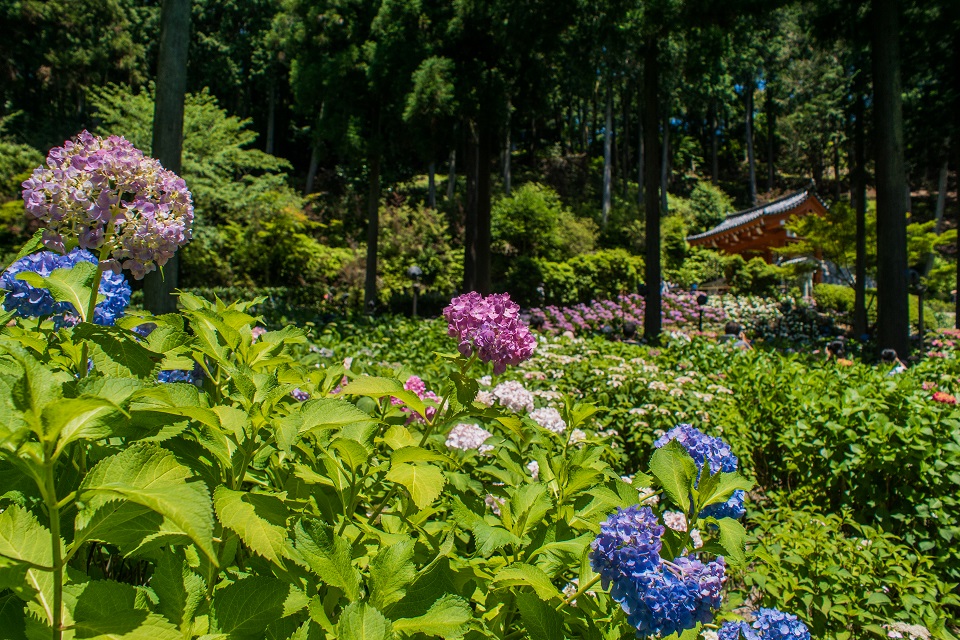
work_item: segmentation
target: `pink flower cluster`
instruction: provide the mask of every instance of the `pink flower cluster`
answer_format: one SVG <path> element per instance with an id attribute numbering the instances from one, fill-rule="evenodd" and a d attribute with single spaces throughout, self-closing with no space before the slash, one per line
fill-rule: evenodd
<path id="1" fill-rule="evenodd" d="M 416 396 L 422 400 L 426 399 L 437 403 L 441 400 L 434 392 L 426 390 L 426 386 L 422 379 L 417 376 L 411 376 L 404 384 L 404 389 L 413 392 Z M 407 422 L 415 420 L 422 422 L 432 420 L 436 413 L 437 407 L 428 405 L 425 409 L 426 416 L 423 416 L 405 407 L 401 410 L 414 414 Z M 391 397 L 391 402 L 394 406 L 403 404 L 403 401 L 395 397 Z"/>
<path id="2" fill-rule="evenodd" d="M 163 168 L 157 160 L 146 156 L 123 137 L 114 136 L 104 139 L 85 131 L 50 151 L 45 166 L 38 167 L 22 185 L 26 211 L 46 224 L 44 243 L 50 249 L 65 253 L 65 236 L 76 237 L 81 248 L 93 251 L 101 249 L 105 243 L 111 259 L 108 266 L 118 273 L 121 267 L 130 270 L 136 279 L 141 279 L 149 272 L 166 263 L 178 249 L 190 240 L 193 217 L 192 199 L 184 181 L 174 173 Z"/>
<path id="3" fill-rule="evenodd" d="M 508 294 L 494 294 L 484 297 L 476 292 L 471 292 L 453 299 L 442 312 L 448 323 L 448 335 L 458 338 L 458 349 L 462 355 L 468 356 L 475 352 L 482 362 L 492 362 L 494 375 L 502 374 L 509 365 L 517 365 L 532 356 L 536 343 L 536 339 L 519 317 L 520 307 L 511 301 Z"/>

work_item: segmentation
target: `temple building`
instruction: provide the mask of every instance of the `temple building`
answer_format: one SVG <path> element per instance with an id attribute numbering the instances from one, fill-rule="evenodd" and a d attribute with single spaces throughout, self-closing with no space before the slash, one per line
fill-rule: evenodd
<path id="1" fill-rule="evenodd" d="M 827 207 L 817 194 L 813 182 L 807 187 L 768 203 L 728 215 L 720 224 L 702 233 L 690 236 L 686 239 L 691 245 L 709 248 L 733 254 L 741 254 L 747 259 L 756 256 L 762 257 L 769 263 L 775 262 L 777 250 L 796 240 L 796 236 L 784 226 L 791 218 L 811 214 L 821 215 L 827 213 Z"/>

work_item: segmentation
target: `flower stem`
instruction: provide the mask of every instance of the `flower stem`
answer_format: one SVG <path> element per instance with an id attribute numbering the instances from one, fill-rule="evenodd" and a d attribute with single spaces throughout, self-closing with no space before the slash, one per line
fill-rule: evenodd
<path id="1" fill-rule="evenodd" d="M 581 596 L 598 582 L 599 582 L 602 576 L 598 574 L 584 585 L 578 589 L 578 591 L 568 598 L 563 601 L 556 609 L 558 611 L 564 607 L 569 605 Z"/>
<path id="2" fill-rule="evenodd" d="M 63 560 L 61 556 L 60 535 L 60 509 L 56 495 L 56 489 L 54 475 L 54 461 L 48 461 L 44 467 L 45 474 L 43 496 L 47 508 L 50 525 L 52 558 L 53 586 L 52 636 L 53 640 L 62 640 L 63 575 Z"/>

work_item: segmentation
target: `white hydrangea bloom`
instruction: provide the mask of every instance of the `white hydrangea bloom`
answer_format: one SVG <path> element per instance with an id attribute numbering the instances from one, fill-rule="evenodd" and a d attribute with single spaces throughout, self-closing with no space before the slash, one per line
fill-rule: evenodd
<path id="1" fill-rule="evenodd" d="M 545 407 L 530 412 L 529 417 L 543 428 L 558 434 L 563 433 L 566 428 L 566 423 L 562 418 L 558 410 L 552 407 Z"/>
<path id="2" fill-rule="evenodd" d="M 531 475 L 534 480 L 538 480 L 539 476 L 539 463 L 535 460 L 531 460 L 526 466 Z"/>
<path id="3" fill-rule="evenodd" d="M 448 448 L 457 449 L 465 451 L 474 450 L 478 450 L 482 454 L 488 453 L 494 449 L 493 445 L 484 444 L 485 440 L 493 436 L 489 431 L 475 424 L 469 423 L 460 423 L 453 427 L 450 431 L 445 443 Z"/>
<path id="4" fill-rule="evenodd" d="M 514 381 L 506 381 L 496 386 L 492 392 L 502 406 L 517 413 L 532 411 L 534 406 L 534 397 L 521 383 Z"/>

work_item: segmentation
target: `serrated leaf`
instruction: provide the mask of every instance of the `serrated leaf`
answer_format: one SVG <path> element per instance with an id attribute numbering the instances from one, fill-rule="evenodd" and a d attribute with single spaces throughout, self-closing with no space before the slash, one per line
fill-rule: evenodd
<path id="1" fill-rule="evenodd" d="M 717 524 L 720 534 L 719 542 L 726 552 L 725 557 L 732 565 L 741 565 L 745 563 L 746 559 L 745 552 L 746 532 L 742 524 L 738 521 L 732 518 L 722 518 L 718 520 L 712 518 L 708 520 Z"/>
<path id="2" fill-rule="evenodd" d="M 392 449 L 396 450 L 405 447 L 417 446 L 417 441 L 406 427 L 396 425 L 392 425 L 386 432 L 383 437 L 383 442 Z"/>
<path id="3" fill-rule="evenodd" d="M 432 563 L 420 571 L 412 584 L 407 587 L 406 593 L 402 599 L 383 610 L 390 619 L 417 618 L 427 613 L 434 603 L 448 594 L 455 593 L 459 590 L 453 579 L 453 575 L 447 558 L 440 555 Z M 450 552 L 441 548 L 441 554 Z"/>
<path id="4" fill-rule="evenodd" d="M 189 468 L 179 463 L 172 452 L 150 444 L 135 444 L 120 453 L 100 461 L 86 476 L 79 487 L 77 497 L 79 506 L 77 520 L 78 537 L 82 537 L 82 532 L 97 509 L 112 501 L 125 500 L 139 504 L 159 513 L 185 533 L 212 562 L 216 563 L 216 555 L 212 545 L 213 523 L 212 507 L 208 490 Z"/>
<path id="5" fill-rule="evenodd" d="M 501 516 L 505 526 L 516 535 L 521 538 L 532 528 L 540 524 L 545 516 L 554 505 L 545 484 L 525 484 L 511 493 L 509 500 L 501 508 Z"/>
<path id="6" fill-rule="evenodd" d="M 753 487 L 753 483 L 743 477 L 737 472 L 728 473 L 722 472 L 706 478 L 701 478 L 700 486 L 697 497 L 697 512 L 713 504 L 724 503 L 738 490 L 748 491 Z"/>
<path id="7" fill-rule="evenodd" d="M 518 563 L 506 567 L 500 570 L 494 578 L 493 585 L 496 589 L 527 586 L 532 588 L 540 599 L 545 601 L 560 597 L 560 593 L 549 578 L 540 568 L 533 565 Z"/>
<path id="8" fill-rule="evenodd" d="M 337 626 L 337 640 L 392 640 L 393 636 L 391 623 L 376 608 L 364 603 L 352 603 L 343 610 Z"/>
<path id="9" fill-rule="evenodd" d="M 385 396 L 391 396 L 399 399 L 417 414 L 425 416 L 426 404 L 414 393 L 404 389 L 402 384 L 398 380 L 390 378 L 367 376 L 360 376 L 349 383 L 342 391 L 342 395 L 358 395 L 378 399 Z"/>
<path id="10" fill-rule="evenodd" d="M 393 465 L 386 476 L 387 480 L 398 483 L 406 488 L 417 507 L 423 509 L 427 507 L 437 499 L 441 493 L 445 482 L 445 478 L 440 468 L 429 464 L 413 464 L 403 463 Z"/>
<path id="11" fill-rule="evenodd" d="M 45 230 L 43 229 L 38 229 L 33 235 L 21 248 L 10 264 L 44 248 L 43 237 Z"/>
<path id="12" fill-rule="evenodd" d="M 83 398 L 66 398 L 45 406 L 41 416 L 46 441 L 57 442 L 54 457 L 58 457 L 66 446 L 77 440 L 100 440 L 113 435 L 116 422 L 122 416 L 120 408 L 110 400 L 92 397 Z"/>
<path id="13" fill-rule="evenodd" d="M 0 513 L 0 556 L 22 563 L 32 568 L 52 570 L 51 532 L 41 525 L 35 516 L 30 512 L 17 505 L 12 505 Z"/>
<path id="14" fill-rule="evenodd" d="M 496 550 L 511 544 L 522 545 L 521 539 L 502 527 L 490 525 L 483 518 L 466 507 L 459 498 L 454 497 L 453 502 L 454 508 L 453 512 L 458 524 L 463 528 L 472 533 L 476 541 L 477 553 L 483 557 L 488 557 Z"/>
<path id="15" fill-rule="evenodd" d="M 440 453 L 417 446 L 408 446 L 395 450 L 391 455 L 391 460 L 393 464 L 398 464 L 414 462 L 426 462 L 447 461 L 446 457 Z"/>
<path id="16" fill-rule="evenodd" d="M 183 636 L 174 626 L 161 615 L 141 610 L 119 612 L 112 615 L 108 618 L 76 622 L 74 626 L 76 633 L 74 637 L 89 640 L 182 640 Z"/>
<path id="17" fill-rule="evenodd" d="M 376 607 L 381 609 L 403 598 L 406 593 L 406 587 L 412 583 L 416 577 L 416 569 L 413 562 L 414 548 L 414 541 L 410 539 L 403 539 L 400 543 L 383 547 L 373 559 L 370 565 L 370 603 Z"/>
<path id="18" fill-rule="evenodd" d="M 411 634 L 420 633 L 430 636 L 445 638 L 456 638 L 462 636 L 469 622 L 473 616 L 473 612 L 468 603 L 461 597 L 451 594 L 447 594 L 435 602 L 424 615 L 413 618 L 402 618 L 393 620 L 393 630 Z"/>
<path id="19" fill-rule="evenodd" d="M 91 297 L 94 282 L 98 269 L 95 264 L 81 260 L 72 268 L 57 268 L 46 277 L 34 272 L 19 272 L 15 277 L 34 287 L 47 289 L 57 302 L 66 302 L 72 304 L 78 316 L 85 320 Z"/>
<path id="20" fill-rule="evenodd" d="M 187 564 L 173 553 L 169 551 L 162 554 L 156 565 L 150 584 L 159 599 L 158 611 L 177 627 L 184 629 L 186 624 L 192 626 L 193 618 L 205 596 L 206 584 L 202 577 L 193 572 Z"/>
<path id="21" fill-rule="evenodd" d="M 329 430 L 337 430 L 354 423 L 369 424 L 377 423 L 376 419 L 345 400 L 334 398 L 323 398 L 308 401 L 298 405 L 286 416 L 278 421 L 277 432 L 278 442 L 284 450 L 288 450 L 298 440 L 308 434 Z"/>
<path id="22" fill-rule="evenodd" d="M 211 631 L 228 634 L 231 639 L 244 640 L 262 640 L 266 629 L 274 621 L 294 614 L 306 607 L 309 601 L 306 595 L 290 584 L 268 576 L 247 576 L 225 587 L 215 590 L 211 605 L 210 614 Z"/>
<path id="23" fill-rule="evenodd" d="M 354 440 L 343 438 L 338 438 L 331 442 L 330 447 L 334 449 L 339 455 L 341 460 L 346 463 L 347 467 L 353 471 L 355 471 L 367 462 L 369 455 L 368 451 L 359 443 Z"/>
<path id="24" fill-rule="evenodd" d="M 147 378 L 151 376 L 159 358 L 156 354 L 145 347 L 130 333 L 118 327 L 109 327 L 82 322 L 74 328 L 74 335 L 96 346 L 90 354 L 96 370 L 106 375 L 117 377 L 129 377 Z"/>
<path id="25" fill-rule="evenodd" d="M 126 557 L 144 555 L 163 546 L 190 544 L 190 538 L 173 522 L 147 507 L 129 501 L 111 501 L 100 506 L 88 517 L 84 520 L 83 528 L 77 530 L 72 544 L 73 548 L 87 541 L 98 541 L 114 545 Z"/>
<path id="26" fill-rule="evenodd" d="M 358 571 L 352 564 L 351 545 L 344 539 L 335 535 L 331 527 L 316 521 L 300 521 L 294 529 L 295 547 L 310 569 L 325 583 L 341 589 L 350 600 L 358 600 L 360 576 Z"/>
<path id="27" fill-rule="evenodd" d="M 697 475 L 697 465 L 680 443 L 675 440 L 671 440 L 664 446 L 655 451 L 650 462 L 650 470 L 672 501 L 686 514 L 690 509 L 690 497 Z"/>
<path id="28" fill-rule="evenodd" d="M 564 637 L 563 630 L 563 620 L 561 614 L 552 606 L 546 603 L 535 594 L 527 592 L 521 592 L 516 596 L 522 624 L 532 640 L 557 640 Z"/>
<path id="29" fill-rule="evenodd" d="M 214 492 L 214 505 L 218 519 L 224 526 L 236 532 L 245 545 L 254 552 L 281 567 L 284 566 L 284 552 L 287 542 L 287 531 L 286 522 L 289 512 L 281 499 L 275 496 L 231 490 L 221 484 Z"/>

